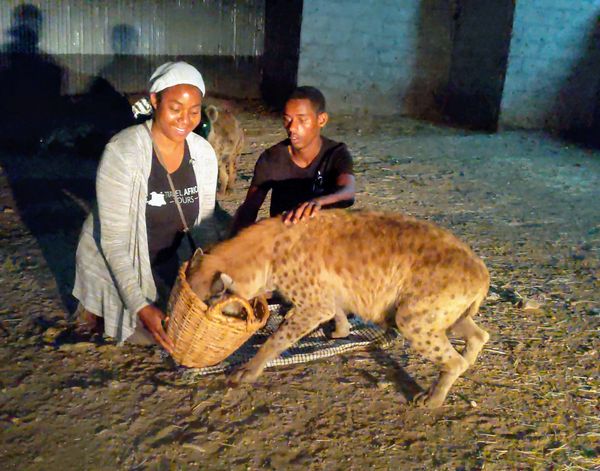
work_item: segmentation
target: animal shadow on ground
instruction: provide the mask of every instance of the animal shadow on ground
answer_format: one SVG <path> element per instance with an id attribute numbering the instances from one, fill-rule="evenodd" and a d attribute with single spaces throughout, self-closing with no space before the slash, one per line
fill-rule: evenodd
<path id="1" fill-rule="evenodd" d="M 385 376 L 393 385 L 396 391 L 402 398 L 401 402 L 406 403 L 412 402 L 418 394 L 422 393 L 423 389 L 408 373 L 398 362 L 398 360 L 393 358 L 388 352 L 380 349 L 370 349 L 370 357 L 385 371 Z M 409 356 L 403 354 L 403 358 Z"/>
<path id="2" fill-rule="evenodd" d="M 392 357 L 389 352 L 375 346 L 372 346 L 367 349 L 368 356 L 379 365 L 385 376 L 385 383 L 391 384 L 400 398 L 400 403 L 411 403 L 417 395 L 423 392 L 423 388 L 417 383 L 399 363 L 398 359 Z M 375 386 L 381 383 L 380 379 L 366 370 L 360 369 L 357 371 L 370 383 Z M 335 322 L 332 320 L 322 326 L 324 334 L 328 337 L 330 337 L 335 328 Z M 409 355 L 404 352 L 402 359 L 407 360 Z M 400 348 L 396 344 L 394 348 Z M 347 358 L 351 358 L 351 354 Z"/>

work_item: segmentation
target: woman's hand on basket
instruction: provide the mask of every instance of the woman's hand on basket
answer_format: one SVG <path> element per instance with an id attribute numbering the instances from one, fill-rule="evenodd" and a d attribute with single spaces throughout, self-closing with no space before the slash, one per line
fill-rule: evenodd
<path id="1" fill-rule="evenodd" d="M 150 333 L 156 342 L 162 346 L 165 350 L 171 354 L 173 354 L 174 346 L 171 340 L 167 335 L 165 330 L 163 327 L 163 322 L 167 319 L 164 313 L 158 308 L 152 305 L 147 305 L 138 311 L 138 316 L 144 326 Z"/>

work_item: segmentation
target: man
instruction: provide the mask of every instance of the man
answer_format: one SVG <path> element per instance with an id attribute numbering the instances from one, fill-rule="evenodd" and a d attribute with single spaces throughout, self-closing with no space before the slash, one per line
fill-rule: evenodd
<path id="1" fill-rule="evenodd" d="M 355 182 L 352 158 L 345 144 L 336 142 L 321 135 L 321 130 L 328 122 L 328 115 L 325 109 L 325 99 L 322 93 L 314 87 L 304 86 L 294 90 L 284 106 L 283 122 L 288 138 L 263 152 L 256 163 L 253 178 L 244 201 L 235 214 L 232 229 L 232 235 L 255 222 L 258 212 L 270 190 L 272 190 L 270 212 L 271 216 L 282 214 L 286 223 L 296 223 L 305 218 L 315 216 L 321 208 L 348 207 L 354 203 L 355 191 Z"/>

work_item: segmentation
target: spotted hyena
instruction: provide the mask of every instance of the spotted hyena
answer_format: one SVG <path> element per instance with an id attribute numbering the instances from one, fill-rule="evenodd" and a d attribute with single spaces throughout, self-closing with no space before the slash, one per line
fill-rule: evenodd
<path id="1" fill-rule="evenodd" d="M 466 245 L 449 232 L 430 223 L 403 215 L 372 212 L 346 212 L 342 210 L 329 210 L 308 221 L 287 227 L 279 218 L 266 219 L 248 228 L 232 239 L 215 246 L 211 253 L 193 260 L 188 273 L 191 288 L 203 299 L 209 301 L 232 292 L 249 299 L 268 291 L 276 290 L 294 305 L 285 320 L 248 363 L 234 373 L 231 379 L 235 383 L 253 381 L 261 374 L 267 361 L 273 359 L 320 324 L 331 319 L 336 319 L 336 336 L 348 335 L 347 313 L 355 313 L 364 319 L 385 326 L 389 323 L 395 324 L 416 351 L 440 367 L 441 373 L 438 380 L 419 400 L 434 408 L 441 405 L 453 383 L 474 361 L 489 337 L 488 333 L 477 326 L 473 319 L 488 291 L 489 274 L 482 260 Z M 461 355 L 453 348 L 446 335 L 449 330 L 466 341 L 466 346 Z"/>
<path id="2" fill-rule="evenodd" d="M 237 173 L 237 167 L 244 143 L 244 132 L 239 122 L 231 112 L 225 109 L 218 109 L 214 104 L 206 107 L 206 113 L 211 123 L 211 129 L 207 139 L 213 147 L 218 159 L 218 173 L 219 193 L 223 195 L 233 188 Z"/>

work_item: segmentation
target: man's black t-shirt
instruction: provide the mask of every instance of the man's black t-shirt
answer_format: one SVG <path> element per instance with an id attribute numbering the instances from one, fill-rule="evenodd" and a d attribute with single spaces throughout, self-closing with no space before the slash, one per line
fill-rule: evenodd
<path id="1" fill-rule="evenodd" d="M 183 236 L 183 225 L 166 175 L 166 171 L 159 161 L 153 151 L 151 171 L 148 180 L 148 193 L 146 211 L 146 220 L 148 244 L 151 266 L 157 287 L 161 282 L 170 286 L 177 276 L 178 264 L 176 253 Z M 188 227 L 192 227 L 198 215 L 199 209 L 199 203 L 197 183 L 191 162 L 189 148 L 186 141 L 183 160 L 180 166 L 171 176 L 176 192 L 176 196 L 181 206 Z"/>
<path id="2" fill-rule="evenodd" d="M 336 142 L 322 136 L 322 145 L 318 155 L 308 167 L 302 168 L 294 164 L 288 149 L 291 142 L 287 139 L 271 147 L 261 154 L 255 166 L 252 186 L 258 186 L 267 191 L 272 190 L 271 198 L 270 215 L 274 216 L 293 209 L 303 202 L 307 201 L 317 196 L 334 193 L 337 189 L 337 178 L 344 173 L 353 174 L 353 165 L 352 158 L 345 144 Z M 321 194 L 315 184 L 318 172 L 322 175 L 322 187 L 324 191 Z M 344 202 L 338 206 L 349 206 L 352 202 Z"/>

